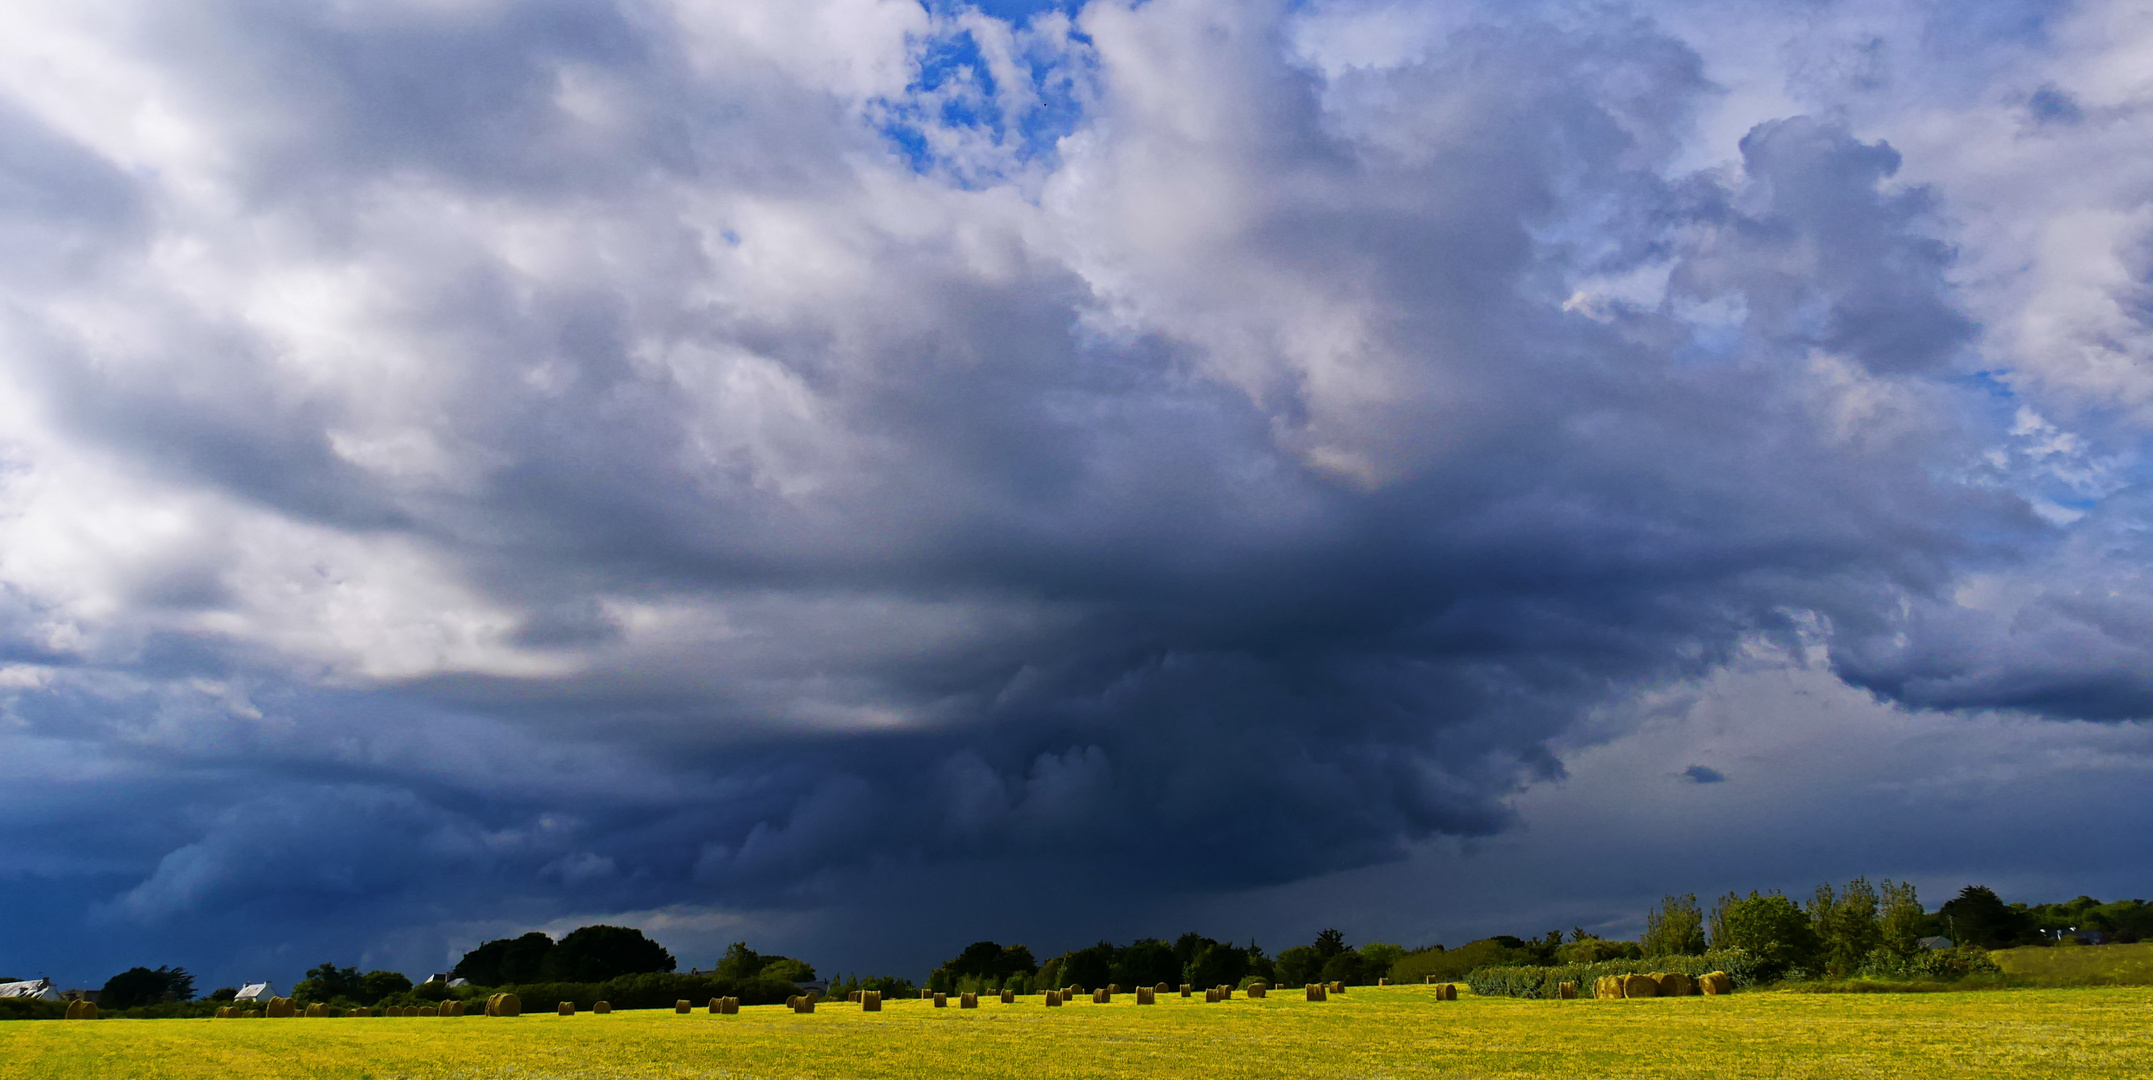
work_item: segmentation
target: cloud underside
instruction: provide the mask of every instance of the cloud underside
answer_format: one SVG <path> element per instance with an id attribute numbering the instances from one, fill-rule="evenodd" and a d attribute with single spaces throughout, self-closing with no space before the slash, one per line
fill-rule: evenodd
<path id="1" fill-rule="evenodd" d="M 1693 11 L 1430 12 L 1385 4 L 1101 3 L 1014 20 L 901 2 L 290 6 L 240 3 L 26 8 L 0 56 L 0 650 L 11 776 L 43 808 L 0 820 L 19 873 L 75 881 L 107 924 L 157 928 L 206 917 L 295 936 L 327 917 L 366 927 L 467 921 L 475 897 L 504 921 L 693 904 L 776 910 L 829 902 L 834 885 L 882 872 L 1010 874 L 1051 889 L 1231 891 L 1399 859 L 1417 841 L 1503 832 L 1520 790 L 1563 776 L 1562 748 L 1622 737 L 1608 710 L 1637 693 L 1772 654 L 1912 706 L 2125 721 L 2153 712 L 2134 460 L 2143 252 L 2075 260 L 2071 225 L 2128 183 L 2028 194 L 2005 153 L 1965 166 L 1934 131 L 2099 161 L 2136 121 L 2142 87 L 2051 71 L 2069 49 L 2121 48 L 2058 16 L 2042 53 L 2009 26 L 1958 44 L 1991 65 L 1981 94 L 1923 101 L 1918 9 L 1879 29 L 1894 79 L 1836 50 L 1861 21 L 1804 23 L 1774 109 L 1726 80 L 1740 41 L 1692 30 Z M 2017 200 L 2050 226 L 2005 236 L 1984 224 Z M 2020 278 L 1965 271 L 2040 251 Z M 1920 108 L 1929 125 L 1902 137 L 1887 120 Z M 1730 779 L 1698 764 L 1668 783 Z"/>

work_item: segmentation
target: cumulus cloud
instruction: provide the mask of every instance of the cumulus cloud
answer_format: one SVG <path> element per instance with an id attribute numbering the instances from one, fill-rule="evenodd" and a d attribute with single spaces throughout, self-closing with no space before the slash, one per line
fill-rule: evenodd
<path id="1" fill-rule="evenodd" d="M 0 647 L 9 699 L 0 739 L 94 775 L 40 784 L 123 813 L 153 797 L 187 810 L 154 828 L 121 830 L 91 886 L 113 924 L 155 925 L 239 904 L 296 944 L 323 912 L 447 926 L 480 901 L 545 924 L 565 912 L 826 904 L 835 884 L 921 874 L 997 886 L 1234 891 L 1385 862 L 1437 837 L 1492 836 L 1518 822 L 1515 796 L 1563 773 L 1614 702 L 1705 675 L 1762 641 L 1815 643 L 1848 679 L 1921 706 L 2135 717 L 2131 457 L 2084 399 L 2106 393 L 2022 329 L 2128 343 L 2124 254 L 2100 316 L 2057 330 L 2043 286 L 1966 277 L 2025 248 L 1989 227 L 2011 186 L 1937 149 L 1936 131 L 2014 118 L 2026 137 L 2104 154 L 2133 127 L 2128 81 L 2071 79 L 2001 29 L 1983 38 L 1985 97 L 1929 101 L 1897 75 L 1929 14 L 1900 8 L 1847 52 L 1854 15 L 1810 21 L 1785 47 L 1773 96 L 1721 77 L 1728 54 L 1699 10 L 1100 1 L 1021 14 L 896 0 L 753 4 L 25 5 L 0 37 Z M 2054 53 L 2111 48 L 2072 18 Z M 15 855 L 38 873 L 93 880 L 89 865 Z"/>

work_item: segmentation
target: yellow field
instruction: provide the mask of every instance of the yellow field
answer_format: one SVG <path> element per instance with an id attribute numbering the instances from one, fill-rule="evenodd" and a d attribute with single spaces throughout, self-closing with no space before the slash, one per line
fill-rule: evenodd
<path id="1" fill-rule="evenodd" d="M 1287 997 L 1214 1004 L 1171 997 L 1156 1006 L 1078 1004 L 1048 1010 L 1038 997 L 966 1011 L 901 1000 L 873 1015 L 838 1002 L 799 1016 L 782 1007 L 745 1008 L 735 1017 L 648 1012 L 515 1018 L 61 1021 L 0 1023 L 0 1078 L 51 1080 L 274 1077 L 495 1078 L 1108 1077 L 1266 1078 L 1441 1077 L 2144 1077 L 2153 1074 L 2153 992 L 2115 989 L 1909 994 L 1741 994 L 1720 998 L 1547 1002 L 1483 999 L 1438 1003 L 1425 988 L 1361 988 L 1322 1004 Z"/>
<path id="2" fill-rule="evenodd" d="M 2017 983 L 2042 986 L 2153 985 L 2153 942 L 2089 946 L 2031 947 L 1994 951 L 1988 955 Z"/>

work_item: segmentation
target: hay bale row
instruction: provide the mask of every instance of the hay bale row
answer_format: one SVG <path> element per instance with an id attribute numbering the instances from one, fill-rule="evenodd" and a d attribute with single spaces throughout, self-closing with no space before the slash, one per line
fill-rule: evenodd
<path id="1" fill-rule="evenodd" d="M 98 1006 L 93 1002 L 78 1000 L 69 1002 L 65 1010 L 64 1018 L 70 1020 L 93 1020 L 98 1019 Z"/>
<path id="2" fill-rule="evenodd" d="M 1719 995 L 1733 992 L 1732 979 L 1723 972 L 1716 971 L 1698 978 L 1681 972 L 1602 976 L 1594 981 L 1594 999 L 1619 999 L 1694 996 L 1701 994 Z"/>
<path id="3" fill-rule="evenodd" d="M 1320 1002 L 1328 1000 L 1325 987 L 1318 983 L 1310 983 L 1305 986 L 1306 1000 L 1313 1002 Z"/>
<path id="4" fill-rule="evenodd" d="M 514 1017 L 520 1015 L 521 1007 L 520 998 L 515 993 L 502 992 L 491 995 L 487 1000 L 485 1015 L 492 1017 Z"/>
<path id="5" fill-rule="evenodd" d="M 880 991 L 862 991 L 859 999 L 863 1011 L 872 1012 L 878 1012 L 882 1010 L 882 1000 Z"/>
<path id="6" fill-rule="evenodd" d="M 737 1015 L 739 1005 L 737 997 L 715 997 L 708 1000 L 708 1012 L 712 1015 Z M 678 1007 L 676 1003 L 676 1012 Z"/>

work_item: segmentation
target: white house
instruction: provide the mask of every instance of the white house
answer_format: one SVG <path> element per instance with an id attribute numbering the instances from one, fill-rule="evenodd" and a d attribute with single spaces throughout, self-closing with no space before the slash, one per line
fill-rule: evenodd
<path id="1" fill-rule="evenodd" d="M 270 984 L 266 982 L 247 984 L 241 987 L 235 996 L 235 1000 L 244 1001 L 267 1001 L 275 996 Z"/>
<path id="2" fill-rule="evenodd" d="M 0 998 L 46 1000 L 44 1001 L 62 1001 L 62 995 L 51 983 L 49 979 L 0 983 Z"/>

